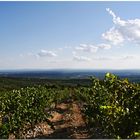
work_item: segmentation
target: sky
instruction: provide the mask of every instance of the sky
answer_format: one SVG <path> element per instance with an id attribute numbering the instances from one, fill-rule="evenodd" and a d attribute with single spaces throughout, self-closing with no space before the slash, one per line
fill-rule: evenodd
<path id="1" fill-rule="evenodd" d="M 84 2 L 82 1 L 74 1 L 68 2 L 64 1 L 60 2 L 56 1 L 50 2 L 49 1 L 43 2 L 1 2 L 0 3 L 0 70 L 7 69 L 140 69 L 140 62 L 139 64 L 140 56 L 140 7 L 140 2 L 131 2 L 129 1 L 125 2 L 117 1 L 119 2 L 95 1 Z"/>

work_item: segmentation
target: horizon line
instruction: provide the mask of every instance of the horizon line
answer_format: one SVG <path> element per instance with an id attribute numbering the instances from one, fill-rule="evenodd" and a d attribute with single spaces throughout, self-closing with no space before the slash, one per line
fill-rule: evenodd
<path id="1" fill-rule="evenodd" d="M 67 70 L 65 71 L 74 70 L 86 70 L 84 71 L 89 70 L 95 70 L 99 71 L 97 70 L 101 71 L 104 70 L 102 71 L 107 70 L 119 70 L 117 71 L 122 70 L 140 70 L 140 68 L 119 68 L 121 69 L 109 68 L 102 69 L 100 68 L 101 69 L 97 68 L 99 69 L 95 68 L 51 68 L 45 69 L 31 68 L 15 68 L 13 69 L 0 69 L 0 71 L 52 71 L 57 70 L 55 71 L 60 70 Z"/>

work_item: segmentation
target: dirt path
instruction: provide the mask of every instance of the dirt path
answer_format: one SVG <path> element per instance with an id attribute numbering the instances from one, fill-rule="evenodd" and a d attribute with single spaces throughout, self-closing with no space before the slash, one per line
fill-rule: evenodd
<path id="1" fill-rule="evenodd" d="M 54 124 L 55 130 L 51 129 L 48 125 L 44 123 L 39 125 L 41 133 L 40 134 L 35 134 L 35 138 L 41 138 L 45 139 L 49 138 L 56 139 L 56 138 L 63 139 L 70 139 L 68 138 L 77 139 L 84 139 L 89 138 L 88 135 L 88 131 L 87 131 L 85 123 L 83 118 L 79 107 L 77 103 L 75 102 L 71 103 L 62 103 L 58 105 L 57 105 L 56 109 L 57 110 L 52 112 L 53 118 L 50 118 L 50 121 Z M 39 136 L 36 136 L 37 135 Z"/>

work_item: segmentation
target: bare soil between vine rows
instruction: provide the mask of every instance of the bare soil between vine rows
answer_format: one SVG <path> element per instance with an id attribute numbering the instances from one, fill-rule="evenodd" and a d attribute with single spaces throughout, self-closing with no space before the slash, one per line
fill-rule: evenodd
<path id="1" fill-rule="evenodd" d="M 52 111 L 52 118 L 50 118 L 50 121 L 53 123 L 55 130 L 51 129 L 47 124 L 41 124 L 43 129 L 43 133 L 40 135 L 34 137 L 40 139 L 58 139 L 56 138 L 63 139 L 81 139 L 88 138 L 88 131 L 87 131 L 85 122 L 83 118 L 79 107 L 77 103 L 75 102 L 71 103 L 62 103 L 56 106 L 56 107 L 55 111 Z"/>
<path id="2" fill-rule="evenodd" d="M 74 102 L 64 103 L 58 104 L 55 109 L 50 112 L 52 116 L 49 120 L 54 125 L 54 129 L 53 130 L 47 122 L 46 122 L 38 124 L 34 130 L 35 131 L 30 130 L 25 136 L 26 139 L 82 139 L 99 138 L 103 138 L 103 137 L 99 131 L 100 130 L 95 129 L 92 133 L 89 131 L 89 127 L 86 125 L 85 120 L 82 114 L 80 109 L 80 105 L 75 101 Z M 15 139 L 13 135 L 10 135 L 9 139 Z M 94 132 L 94 136 L 93 138 L 93 134 Z"/>

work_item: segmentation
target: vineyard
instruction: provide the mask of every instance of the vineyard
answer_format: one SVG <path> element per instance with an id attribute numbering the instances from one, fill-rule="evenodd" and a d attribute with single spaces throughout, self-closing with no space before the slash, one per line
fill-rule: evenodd
<path id="1" fill-rule="evenodd" d="M 101 136 L 103 136 L 99 138 L 115 138 L 119 139 L 124 138 L 124 139 L 129 138 L 131 139 L 136 138 L 140 138 L 140 85 L 138 84 L 129 82 L 127 79 L 121 79 L 113 74 L 107 73 L 102 81 L 94 77 L 91 77 L 92 84 L 89 86 L 78 86 L 72 87 L 53 85 L 40 85 L 31 87 L 27 87 L 5 91 L 4 90 L 0 92 L 0 138 L 9 138 L 12 134 L 16 138 L 27 138 L 27 133 L 34 130 L 38 124 L 43 123 L 47 123 L 54 132 L 56 128 L 55 124 L 50 121 L 52 117 L 52 113 L 54 110 L 58 111 L 57 109 L 60 104 L 65 103 L 65 105 L 68 105 L 69 111 L 73 109 L 72 105 L 79 108 L 84 121 L 89 138 L 95 138 L 96 133 Z"/>

